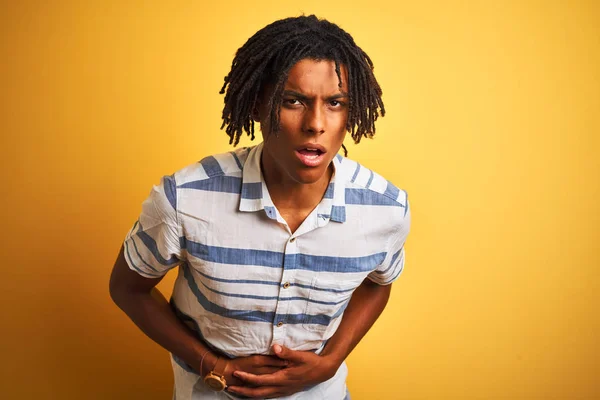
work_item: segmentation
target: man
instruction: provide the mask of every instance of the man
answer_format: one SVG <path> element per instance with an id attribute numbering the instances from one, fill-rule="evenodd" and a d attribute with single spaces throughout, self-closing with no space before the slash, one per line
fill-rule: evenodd
<path id="1" fill-rule="evenodd" d="M 329 21 L 304 16 L 277 21 L 260 30 L 237 52 L 221 93 L 225 93 L 223 124 L 234 146 L 244 131 L 254 139 L 254 121 L 259 122 L 264 141 L 257 146 L 208 157 L 163 179 L 144 203 L 142 214 L 127 236 L 111 275 L 110 290 L 113 300 L 151 338 L 172 354 L 176 400 L 237 398 L 348 399 L 345 381 L 348 374 L 344 360 L 380 315 L 387 302 L 393 282 L 402 270 L 410 217 L 406 193 L 373 172 L 338 154 L 347 131 L 356 142 L 375 133 L 375 119 L 384 113 L 381 90 L 373 74 L 373 63 L 348 34 Z M 170 305 L 155 288 L 166 272 L 178 266 L 178 275 Z"/>

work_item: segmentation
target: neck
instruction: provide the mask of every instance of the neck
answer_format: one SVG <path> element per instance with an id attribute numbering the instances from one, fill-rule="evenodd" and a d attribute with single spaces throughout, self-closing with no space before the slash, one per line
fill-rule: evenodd
<path id="1" fill-rule="evenodd" d="M 261 159 L 261 167 L 264 179 L 271 198 L 274 204 L 280 211 L 284 209 L 311 210 L 321 201 L 327 189 L 333 173 L 333 165 L 329 165 L 326 173 L 317 181 L 313 183 L 301 183 L 293 180 L 288 176 L 283 174 L 275 168 L 264 168 Z"/>

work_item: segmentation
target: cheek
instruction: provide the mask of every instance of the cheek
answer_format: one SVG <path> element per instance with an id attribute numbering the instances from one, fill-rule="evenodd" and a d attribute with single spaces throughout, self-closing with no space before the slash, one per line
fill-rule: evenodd
<path id="1" fill-rule="evenodd" d="M 281 130 L 288 131 L 293 131 L 297 130 L 301 127 L 302 123 L 302 113 L 298 112 L 294 112 L 293 110 L 288 110 L 282 109 L 280 115 L 280 124 Z"/>
<path id="2" fill-rule="evenodd" d="M 334 130 L 339 133 L 342 137 L 345 136 L 346 132 L 346 128 L 348 115 L 347 113 L 340 113 L 336 114 L 333 114 L 330 119 L 329 123 L 331 127 L 334 127 Z"/>

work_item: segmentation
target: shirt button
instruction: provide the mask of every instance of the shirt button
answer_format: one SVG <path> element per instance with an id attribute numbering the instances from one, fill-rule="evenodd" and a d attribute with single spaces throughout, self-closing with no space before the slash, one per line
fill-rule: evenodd
<path id="1" fill-rule="evenodd" d="M 289 288 L 290 284 L 289 282 L 285 282 L 283 285 L 284 290 L 285 289 Z"/>
<path id="2" fill-rule="evenodd" d="M 279 327 L 283 326 L 283 321 L 282 323 L 281 321 L 277 323 L 277 327 Z"/>
<path id="3" fill-rule="evenodd" d="M 292 243 L 296 240 L 295 236 L 294 238 L 292 238 L 288 241 L 291 243 Z"/>

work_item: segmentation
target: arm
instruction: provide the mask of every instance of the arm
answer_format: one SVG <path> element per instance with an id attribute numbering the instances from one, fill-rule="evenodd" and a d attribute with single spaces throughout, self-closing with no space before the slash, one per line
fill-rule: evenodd
<path id="1" fill-rule="evenodd" d="M 349 304 L 345 311 L 336 333 L 332 336 L 321 354 L 317 355 L 311 352 L 295 351 L 276 345 L 273 350 L 281 358 L 288 361 L 288 367 L 273 374 L 260 376 L 238 371 L 233 374 L 251 385 L 259 386 L 256 388 L 232 386 L 227 389 L 234 393 L 252 397 L 260 397 L 269 398 L 293 394 L 309 386 L 323 382 L 333 377 L 341 364 L 373 325 L 387 304 L 391 290 L 391 285 L 381 286 L 366 278 L 353 294 Z"/>
<path id="2" fill-rule="evenodd" d="M 333 364 L 335 372 L 376 321 L 384 309 L 388 301 L 391 291 L 391 284 L 383 286 L 375 283 L 366 278 L 362 283 L 355 291 L 347 308 L 344 313 L 343 318 L 335 334 L 331 337 L 323 351 L 321 356 L 327 359 Z"/>
<path id="3" fill-rule="evenodd" d="M 128 266 L 121 248 L 110 278 L 110 295 L 113 300 L 146 335 L 167 350 L 177 356 L 204 376 L 214 367 L 218 356 L 208 349 L 206 345 L 200 341 L 186 325 L 177 318 L 167 301 L 155 286 L 160 282 L 163 278 L 146 278 L 131 270 Z M 233 367 L 259 374 L 275 372 L 285 365 L 285 361 L 267 356 L 248 356 L 231 361 Z M 239 384 L 240 382 L 230 374 L 226 374 L 227 383 Z M 201 357 L 206 354 L 204 359 L 201 363 Z"/>
<path id="4" fill-rule="evenodd" d="M 163 278 L 147 278 L 142 276 L 129 268 L 124 257 L 124 252 L 122 247 L 112 271 L 109 288 L 111 297 L 116 304 L 146 335 L 164 348 L 178 356 L 195 369 L 198 370 L 200 366 L 200 358 L 209 349 L 198 340 L 194 335 L 175 315 L 165 298 L 155 286 L 160 282 Z"/>

